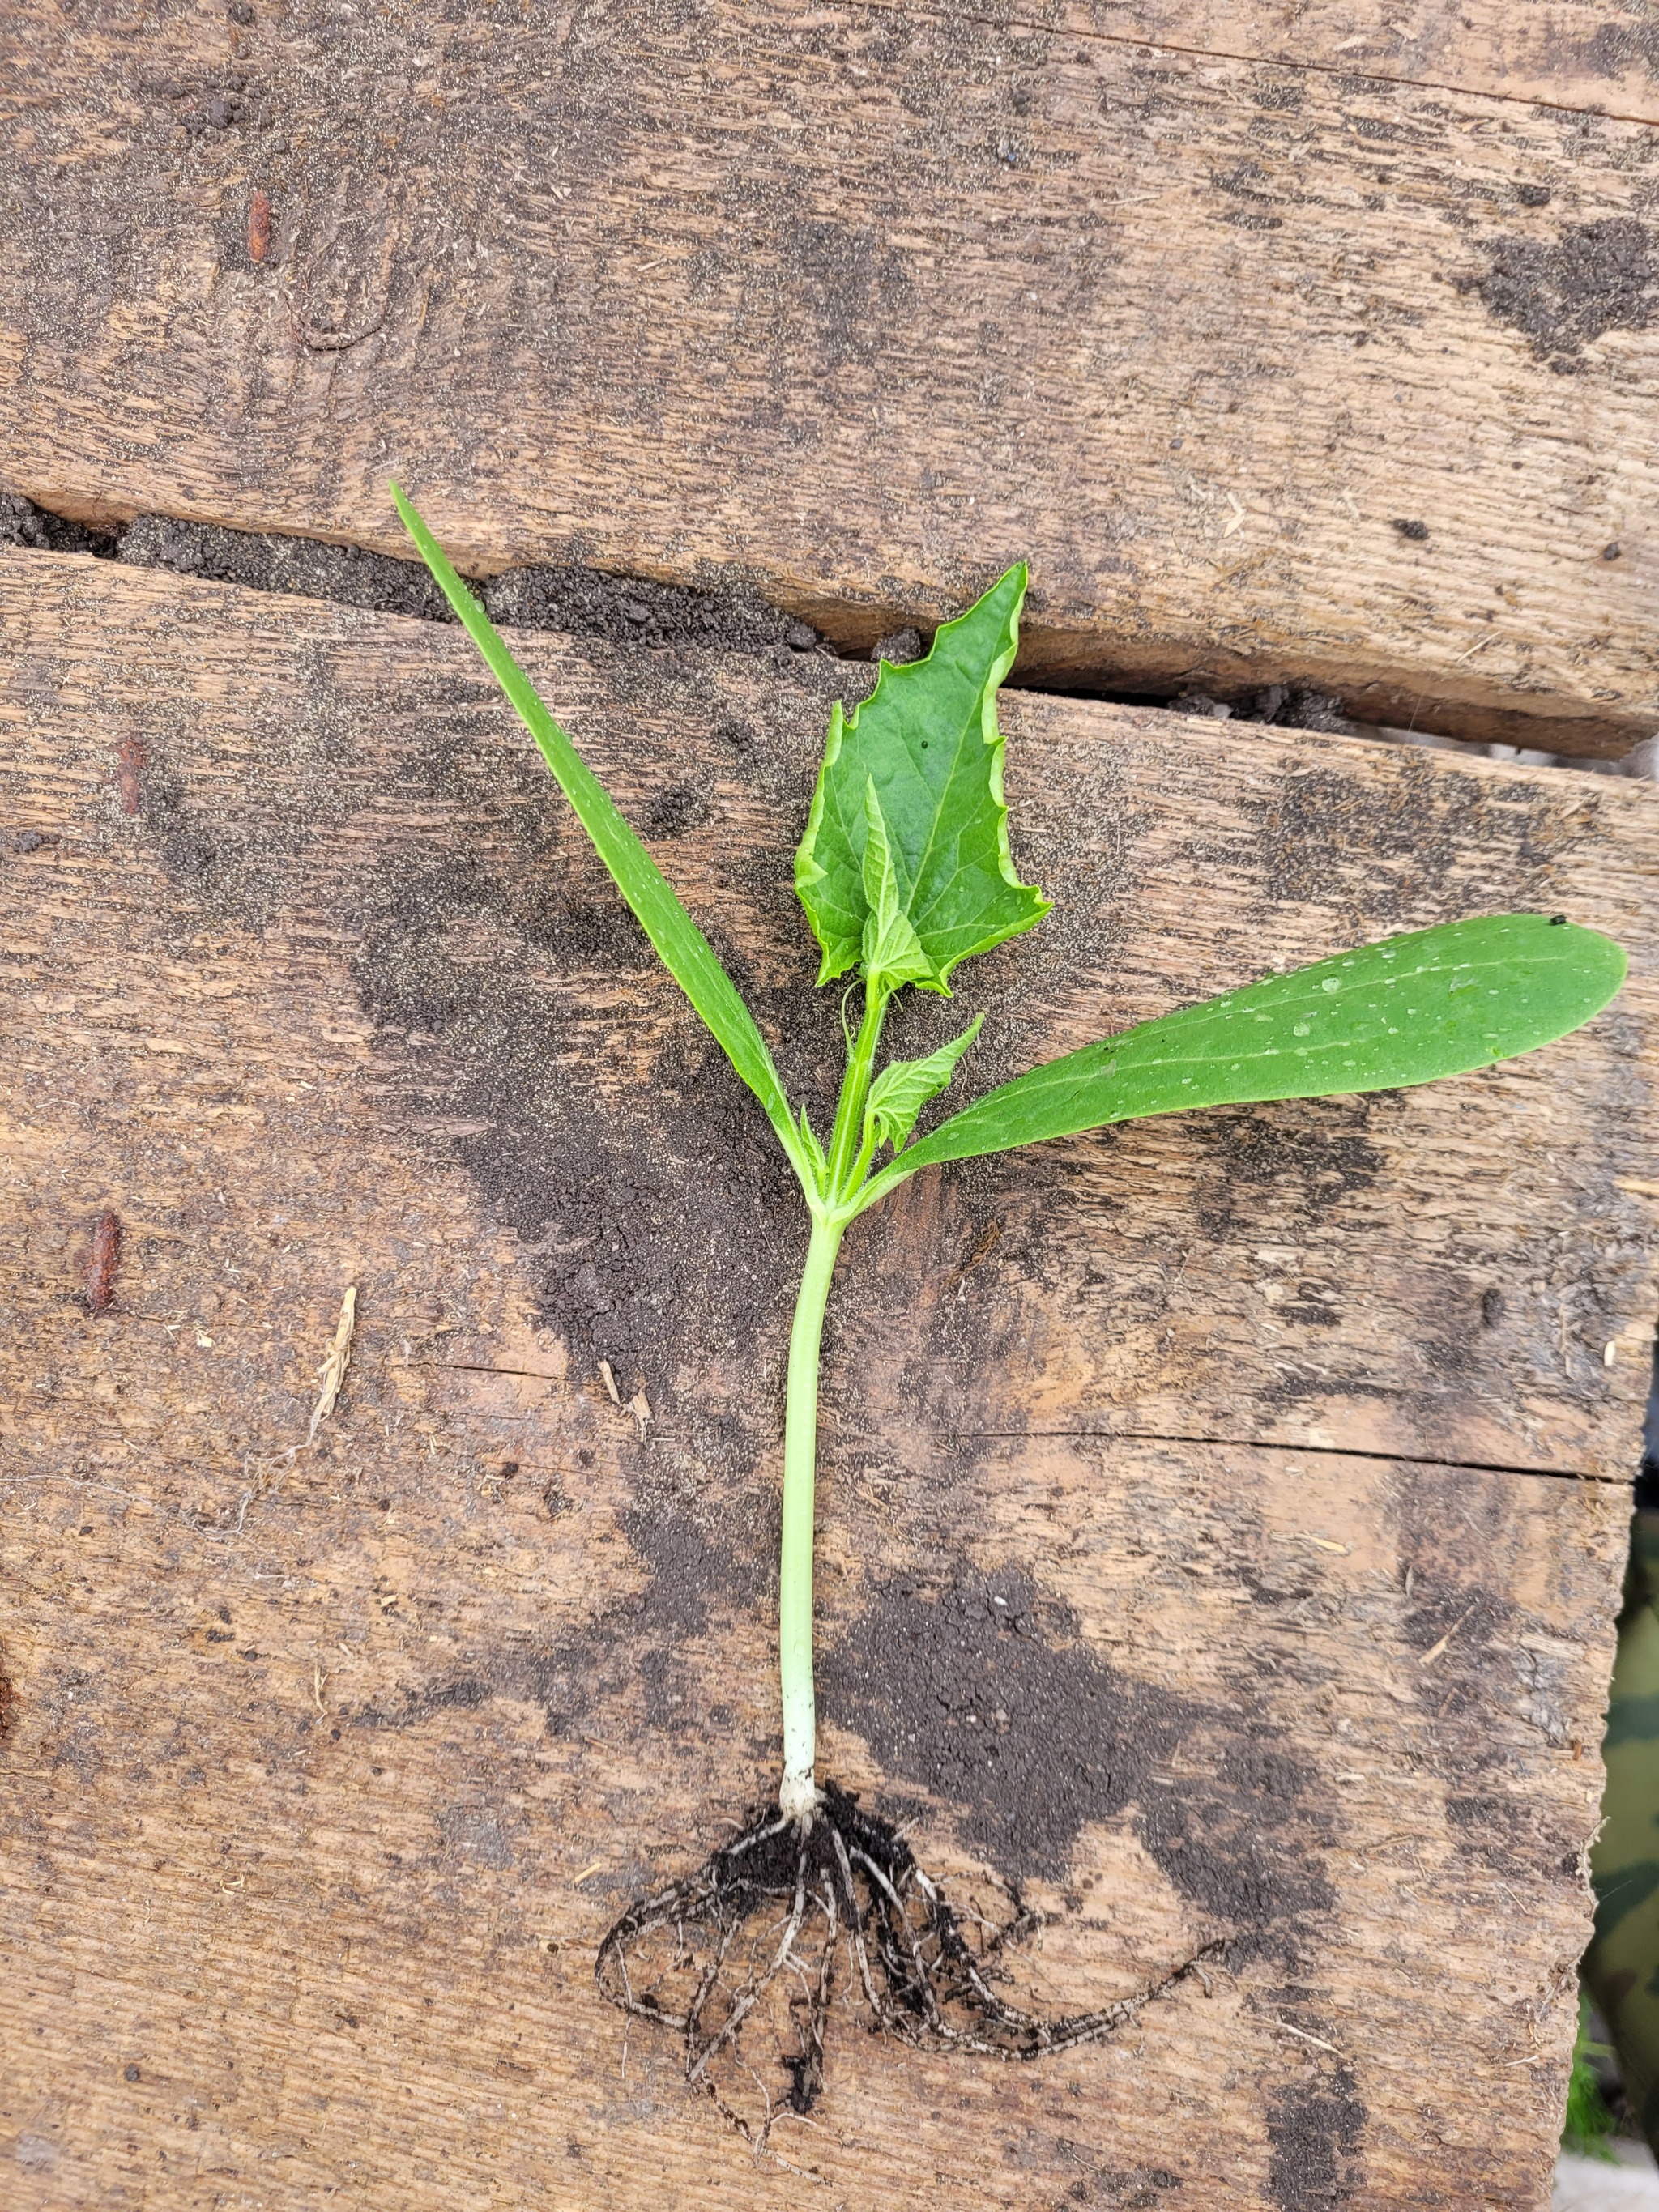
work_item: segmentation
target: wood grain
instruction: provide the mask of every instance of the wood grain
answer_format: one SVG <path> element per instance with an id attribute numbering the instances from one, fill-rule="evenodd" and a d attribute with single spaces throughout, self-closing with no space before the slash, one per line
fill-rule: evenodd
<path id="1" fill-rule="evenodd" d="M 0 334 L 10 474 L 48 507 L 106 517 L 146 509 L 402 549 L 386 481 L 399 471 L 451 545 L 477 569 L 568 558 L 681 581 L 738 571 L 846 643 L 939 617 L 1010 557 L 1034 562 L 1028 671 L 1100 689 L 1311 681 L 1361 719 L 1534 744 L 1616 753 L 1659 722 L 1649 617 L 1654 583 L 1652 126 L 1422 85 L 909 10 L 848 6 L 470 11 L 450 21 L 404 4 L 349 16 L 311 3 L 240 27 L 204 0 L 132 36 L 125 14 L 31 0 L 6 25 L 18 90 L 6 170 Z"/>
<path id="2" fill-rule="evenodd" d="M 592 1990 L 592 1945 L 629 1893 L 705 1850 L 766 1781 L 774 1751 L 770 1595 L 781 1317 L 799 1231 L 745 1107 L 647 958 L 461 638 L 434 627 L 40 554 L 0 558 L 7 919 L 4 1414 L 7 1942 L 25 1963 L 0 1985 L 6 2203 L 34 2207 L 386 2206 L 795 2204 L 809 2184 L 748 2155 Z M 1230 1971 L 1148 2015 L 1134 2037 L 1049 2069 L 918 2061 L 842 2027 L 818 2125 L 786 2142 L 838 2204 L 1541 2205 L 1589 1909 L 1582 1874 L 1626 1516 L 1632 1467 L 1655 1297 L 1637 1183 L 1654 1183 L 1649 867 L 1659 799 L 1640 787 L 1027 697 L 1008 713 L 1018 849 L 1062 904 L 968 986 L 990 1012 L 976 1079 L 1249 969 L 1470 906 L 1547 901 L 1620 927 L 1636 954 L 1629 996 L 1571 1046 L 1359 1115 L 1354 1103 L 1196 1116 L 924 1184 L 848 1253 L 829 1348 L 821 1607 L 827 1765 L 916 1823 L 927 1857 L 988 1905 L 1018 1883 L 1048 1917 L 1018 1974 L 1048 2002 L 1115 1992 L 1212 1931 L 1233 1942 Z M 740 971 L 798 1085 L 823 1041 L 787 869 L 831 686 L 867 678 L 829 660 L 639 654 L 533 638 L 526 658 Z M 338 1408 L 304 1442 L 345 1285 L 360 1325 Z M 124 1225 L 108 1309 L 87 1310 L 92 1237 L 107 1210 Z M 650 1399 L 648 1430 L 606 1395 L 599 1357 Z"/>
<path id="3" fill-rule="evenodd" d="M 1459 93 L 1486 93 L 1506 99 L 1659 123 L 1659 16 L 1648 0 L 1616 7 L 1595 0 L 1556 0 L 1520 9 L 1480 0 L 1450 9 L 1427 0 L 1381 7 L 1359 0 L 975 0 L 960 12 L 1018 28 L 1036 25 L 1074 35 L 1163 45 L 1212 56 L 1229 56 Z"/>

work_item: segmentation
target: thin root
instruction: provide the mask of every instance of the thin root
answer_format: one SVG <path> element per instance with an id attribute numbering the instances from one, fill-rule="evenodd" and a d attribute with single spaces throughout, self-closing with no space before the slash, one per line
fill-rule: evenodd
<path id="1" fill-rule="evenodd" d="M 687 2082 L 704 2091 L 757 2154 L 765 2153 L 776 2120 L 807 2115 L 822 2094 L 836 1955 L 844 1941 L 854 2003 L 860 2000 L 874 2029 L 911 2045 L 1028 2061 L 1105 2039 L 1190 1977 L 1210 1987 L 1203 1966 L 1224 1948 L 1214 1941 L 1138 1993 L 1093 2012 L 1050 2018 L 1018 2008 L 997 1993 L 998 1954 L 1038 1923 L 1016 1897 L 1014 1918 L 999 1925 L 975 1911 L 959 1916 L 918 1864 L 903 1836 L 830 1784 L 815 1815 L 803 1825 L 767 1811 L 690 1875 L 631 1905 L 603 1939 L 595 1964 L 599 1988 L 613 2003 L 682 2037 Z M 763 2087 L 763 2117 L 752 2124 L 729 2104 L 712 2070 L 722 2058 L 759 2080 L 738 2048 L 775 1986 L 790 2047 L 779 2050 L 789 2087 L 779 2103 Z M 665 1982 L 696 1975 L 684 2008 L 657 1993 Z"/>

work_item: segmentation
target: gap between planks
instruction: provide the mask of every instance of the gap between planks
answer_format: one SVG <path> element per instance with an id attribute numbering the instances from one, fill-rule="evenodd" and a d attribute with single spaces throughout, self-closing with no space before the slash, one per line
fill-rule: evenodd
<path id="1" fill-rule="evenodd" d="M 1526 754 L 1525 766 L 1584 773 L 1605 772 L 1609 768 L 1650 780 L 1659 773 L 1659 762 L 1651 767 L 1634 765 L 1636 756 L 1655 742 L 1652 736 L 1635 736 L 1623 754 L 1596 754 L 1556 751 L 1547 741 L 1557 732 L 1570 740 L 1582 718 L 1571 714 L 1532 716 L 1532 728 L 1515 733 L 1540 742 L 1494 747 L 1480 738 L 1454 735 L 1444 726 L 1457 717 L 1458 702 L 1433 696 L 1425 690 L 1418 694 L 1408 727 L 1357 719 L 1352 700 L 1332 694 L 1352 727 L 1335 733 L 1389 745 L 1413 744 L 1474 758 Z M 1051 688 L 1042 681 L 1044 670 L 1024 674 L 1018 662 L 1005 683 L 1006 690 L 1054 704 L 1078 702 L 1181 713 L 1180 696 L 1163 697 L 1169 684 L 1156 681 L 1142 691 L 1127 672 L 1109 664 L 1083 669 L 1072 679 Z M 339 595 L 295 591 L 278 586 L 193 575 L 187 572 L 144 563 L 137 571 L 167 577 L 174 581 L 320 606 L 341 606 L 376 619 L 442 629 L 453 627 L 446 619 Z M 337 535 L 276 529 L 259 530 L 240 525 L 205 525 L 244 537 L 278 537 L 399 562 L 412 569 L 422 564 L 400 552 L 386 552 L 371 541 Z M 1281 687 L 1289 693 L 1320 691 L 1331 679 L 1318 672 L 1285 674 L 1275 661 L 1261 668 L 1243 685 L 1230 682 L 1218 686 L 1222 692 Z M 131 574 L 135 571 L 117 556 L 20 544 L 0 546 L 0 551 L 73 562 L 91 560 Z M 533 629 L 526 631 L 509 622 L 496 622 L 510 640 L 524 635 L 542 638 L 565 638 L 579 648 L 594 642 L 602 634 Z M 825 657 L 850 666 L 871 666 L 871 659 L 838 641 L 834 629 L 822 630 Z M 1273 728 L 1304 730 L 1301 724 L 1273 724 L 1242 712 L 1233 714 L 1234 727 L 1247 732 Z M 635 580 L 653 587 L 663 580 L 596 567 L 590 573 L 623 585 Z M 470 583 L 489 584 L 513 572 L 511 564 L 506 568 L 462 570 Z M 729 651 L 756 660 L 766 658 L 760 649 L 740 646 L 706 646 L 688 649 L 718 653 Z M 128 520 L 190 521 L 197 519 L 147 508 Z M 676 579 L 673 586 L 718 596 L 720 586 Z M 57 521 L 74 521 L 74 516 L 31 502 L 40 514 Z M 854 600 L 834 602 L 851 616 L 861 611 Z M 1127 46 L 1148 43 L 1103 38 L 1102 43 Z M 887 0 L 860 0 L 880 13 Z M 813 610 L 820 624 L 826 619 L 826 606 Z M 1171 47 L 1158 50 L 1185 52 L 1194 50 Z M 1313 729 L 1305 734 L 1328 734 Z"/>

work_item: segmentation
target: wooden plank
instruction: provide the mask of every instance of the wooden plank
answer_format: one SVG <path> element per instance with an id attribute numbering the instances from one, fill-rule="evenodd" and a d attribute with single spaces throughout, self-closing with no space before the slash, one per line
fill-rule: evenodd
<path id="1" fill-rule="evenodd" d="M 672 580 L 739 571 L 848 646 L 939 615 L 1001 560 L 1029 554 L 1036 576 L 1025 665 L 1050 683 L 1228 689 L 1294 678 L 1338 693 L 1358 718 L 1586 751 L 1619 751 L 1659 721 L 1649 620 L 1654 577 L 1650 126 L 1438 88 L 867 6 L 607 9 L 602 17 L 273 14 L 241 27 L 203 0 L 148 32 L 140 70 L 118 13 L 59 19 L 39 0 L 9 22 L 22 90 L 10 145 L 0 327 L 15 480 L 51 507 L 94 516 L 149 510 L 400 548 L 385 480 L 398 468 L 474 567 L 574 559 Z M 255 261 L 246 243 L 256 196 L 270 233 Z"/>
<path id="2" fill-rule="evenodd" d="M 1020 696 L 1008 700 L 1009 782 L 1023 866 L 1060 902 L 1040 932 L 975 968 L 976 1087 L 1171 1005 L 1390 931 L 1510 906 L 1566 911 L 1631 945 L 1635 975 L 1616 1008 L 1574 1042 L 1460 1083 L 1383 1097 L 1179 1116 L 917 1182 L 848 1246 L 907 1310 L 931 1305 L 938 1254 L 975 1255 L 937 1328 L 940 1400 L 987 1419 L 999 1387 L 957 1316 L 1004 1331 L 1042 1384 L 1019 1419 L 1146 1434 L 1225 1437 L 1629 1478 L 1654 1304 L 1650 1200 L 1626 1186 L 1651 1174 L 1650 1020 L 1659 793 L 1642 782 L 1510 769 L 1370 744 Z M 734 1149 L 708 1221 L 684 1215 L 681 1239 L 724 1231 L 750 1188 L 788 1205 L 766 1137 L 672 987 L 611 923 L 615 896 L 462 638 L 437 627 L 40 554 L 0 556 L 0 598 L 14 672 L 4 714 L 26 806 L 41 781 L 87 830 L 29 866 L 58 871 L 40 945 L 72 1037 L 84 1003 L 68 979 L 76 901 L 116 862 L 165 907 L 283 936 L 286 959 L 351 963 L 387 1105 L 461 1152 L 532 1243 L 596 1174 L 666 1221 L 681 1208 L 671 1163 L 704 1151 L 679 1116 L 717 1109 Z M 831 1103 L 840 1033 L 788 882 L 834 688 L 868 684 L 868 669 L 821 659 L 641 655 L 521 637 L 528 663 L 636 818 L 660 827 L 676 881 L 739 965 L 799 1095 Z M 595 1278 L 550 1264 L 550 1294 L 592 1351 L 659 1391 L 692 1346 L 644 1313 L 609 1316 Z M 713 1303 L 699 1365 L 733 1334 L 774 1352 L 781 1322 L 754 1313 L 752 1284 L 718 1282 L 704 1248 L 665 1254 L 647 1297 L 676 1302 L 689 1263 Z M 218 1060 L 162 1044 L 183 1097 L 216 1096 Z M 946 1032 L 956 1008 L 929 1000 L 896 1015 L 919 1050 Z M 571 1056 L 601 1069 L 602 1112 L 556 1070 Z M 795 1262 L 792 1231 L 755 1260 L 778 1283 Z M 120 746 L 140 751 L 131 817 L 122 811 Z M 178 1042 L 169 986 L 145 1030 Z M 641 1069 L 654 1069 L 659 1103 L 637 1095 Z M 642 1265 L 653 1239 L 618 1231 Z"/>
<path id="3" fill-rule="evenodd" d="M 289 1468 L 241 1516 L 238 1480 L 145 1453 L 82 1483 L 65 1471 L 7 1485 L 8 1663 L 18 1692 L 4 1805 L 7 2203 L 18 2212 L 207 2206 L 240 2191 L 280 2212 L 339 2196 L 365 2207 L 785 2205 L 806 2185 L 746 2154 L 680 2082 L 672 2051 L 623 2025 L 592 1990 L 593 1946 L 631 1890 L 688 1865 L 764 1781 L 774 1753 L 766 1607 L 732 1601 L 755 1560 L 712 1553 L 672 1520 L 618 1522 L 647 1472 L 623 1425 L 547 1387 L 399 1367 L 381 1313 L 331 1447 Z M 1022 1973 L 1047 2003 L 1117 1994 L 1206 1934 L 1248 1922 L 1256 1955 L 1147 2017 L 1133 2039 L 1040 2068 L 981 2067 L 909 2056 L 841 2025 L 818 2123 L 779 2138 L 848 2207 L 1131 2203 L 1144 2191 L 1161 2205 L 1543 2206 L 1575 2014 L 1571 1967 L 1589 1925 L 1578 1856 L 1597 1817 L 1599 1726 L 1627 1505 L 1612 1489 L 1271 1449 L 1038 1444 L 960 1457 L 947 1527 L 860 1510 L 854 1574 L 826 1573 L 828 1747 L 847 1780 L 914 1810 L 930 1863 L 999 1911 L 1014 1876 L 1049 1919 Z M 878 1755 L 937 1685 L 897 1626 L 896 1584 L 910 1634 L 948 1642 L 1020 1716 L 1055 1689 L 1115 1700 L 1086 1750 L 1120 1761 L 1123 1797 L 1072 1802 L 1040 1762 L 965 1796 L 967 1716 L 937 1720 L 920 1759 Z M 289 1158 L 298 1172 L 371 1218 L 392 1153 Z M 1036 1586 L 1046 1619 L 1012 1685 L 993 1600 Z M 550 1524 L 526 1481 L 489 1482 L 504 1435 L 581 1504 Z M 483 1249 L 400 1274 L 442 1300 L 484 1291 Z M 371 1258 L 311 1212 L 299 1218 L 321 1275 Z M 99 1455 L 120 1442 L 113 1408 L 57 1431 Z M 296 1369 L 318 1350 L 320 1310 L 281 1321 Z M 1016 1789 L 1029 1793 L 1040 1849 L 998 1830 Z M 675 1581 L 649 1559 L 657 1540 L 706 1569 Z M 421 1225 L 452 1229 L 466 1197 L 449 1184 Z M 534 1287 L 505 1267 L 506 1316 Z M 296 1431 L 242 1431 L 262 1455 Z M 425 1419 L 437 1457 L 403 1442 Z"/>
<path id="4" fill-rule="evenodd" d="M 2 1985 L 9 2203 L 193 2208 L 236 2191 L 296 2211 L 331 2188 L 368 2207 L 796 2203 L 804 2184 L 748 2156 L 592 1990 L 592 1946 L 629 1892 L 706 1850 L 773 1760 L 769 1578 L 781 1316 L 799 1237 L 747 1114 L 625 927 L 524 745 L 453 631 L 64 557 L 0 557 L 9 965 L 3 1364 L 10 1733 L 0 1831 L 21 1971 Z M 1019 1972 L 1044 1999 L 1113 1992 L 1212 1929 L 1234 1940 L 1230 1969 L 1121 2042 L 1051 2067 L 989 2069 L 915 2058 L 842 2027 L 819 2124 L 786 2145 L 843 2203 L 1275 2204 L 1540 2203 L 1567 2048 L 1627 1493 L 1550 1471 L 1628 1472 L 1654 1294 L 1638 1233 L 1652 1182 L 1650 867 L 1659 799 L 1640 787 L 1360 745 L 1025 697 L 1011 702 L 1010 778 L 1023 858 L 1068 897 L 1044 931 L 981 964 L 989 1017 L 979 1076 L 1252 966 L 1522 894 L 1621 927 L 1638 953 L 1630 998 L 1569 1048 L 1393 1104 L 1374 1124 L 1237 1112 L 1164 1125 L 1157 1155 L 1079 1143 L 925 1189 L 849 1253 L 830 1350 L 822 1595 L 827 1758 L 848 1783 L 915 1814 L 928 1856 L 988 1905 L 1018 1881 L 1049 1917 Z M 868 678 L 844 664 L 580 650 L 535 637 L 526 656 L 742 970 L 796 1081 L 821 1043 L 786 867 L 831 684 Z M 1298 1367 L 1334 1331 L 1270 1291 L 1300 1237 L 1370 1316 L 1369 1366 L 1310 1391 Z M 1216 1342 L 1182 1351 L 1183 1438 L 1146 1434 L 1176 1370 L 1144 1303 L 1187 1255 L 1168 1312 L 1208 1311 Z M 341 1406 L 304 1449 L 319 1365 L 349 1282 L 362 1320 Z M 110 1306 L 84 1310 L 88 1233 L 106 1208 L 125 1225 Z M 598 1357 L 649 1390 L 648 1433 L 605 1395 Z M 1534 1267 L 1575 1309 L 1566 1371 Z"/>
<path id="5" fill-rule="evenodd" d="M 973 0 L 971 15 L 1020 28 L 1034 24 L 1073 35 L 1164 45 L 1194 52 L 1372 77 L 1431 88 L 1585 110 L 1652 124 L 1659 121 L 1659 15 L 1649 0 L 1613 8 L 1589 0 L 1559 0 L 1520 9 L 1485 0 L 1449 9 L 1431 0 L 1378 6 L 1362 0 Z"/>

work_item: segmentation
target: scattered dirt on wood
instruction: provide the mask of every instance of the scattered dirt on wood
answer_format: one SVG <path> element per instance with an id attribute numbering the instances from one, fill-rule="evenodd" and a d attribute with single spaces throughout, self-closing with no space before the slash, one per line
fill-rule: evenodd
<path id="1" fill-rule="evenodd" d="M 823 1710 L 866 1738 L 887 1773 L 908 1779 L 950 1808 L 962 1835 L 1009 1880 L 1064 1879 L 1073 1843 L 1086 1824 L 1130 1815 L 1141 1841 L 1180 1893 L 1224 1925 L 1243 1951 L 1293 1957 L 1309 1925 L 1332 1901 L 1321 1863 L 1329 1824 L 1313 1776 L 1263 1730 L 1120 1672 L 1083 1643 L 1075 1615 L 1018 1569 L 989 1575 L 964 1571 L 943 1585 L 906 1576 L 888 1582 L 821 1659 Z M 1157 1779 L 1185 1746 L 1179 1785 Z"/>
<path id="2" fill-rule="evenodd" d="M 133 741 L 142 745 L 141 806 L 134 819 L 174 884 L 189 896 L 164 922 L 176 941 L 186 941 L 198 924 L 191 907 L 243 930 L 263 933 L 303 884 L 313 848 L 357 804 L 349 775 L 359 745 L 359 718 L 332 678 L 329 649 L 314 643 L 298 659 L 289 696 L 260 700 L 252 709 L 251 750 L 263 772 L 228 780 L 206 798 L 194 738 L 181 735 L 168 702 L 160 700 Z"/>
<path id="3" fill-rule="evenodd" d="M 1352 911 L 1355 927 L 1376 935 L 1379 924 L 1415 927 L 1460 918 L 1468 911 L 1468 879 L 1476 870 L 1517 909 L 1547 908 L 1552 866 L 1585 838 L 1597 836 L 1599 800 L 1585 798 L 1581 786 L 1553 787 L 1547 780 L 1493 784 L 1475 773 L 1452 773 L 1440 757 L 1405 748 L 1386 791 L 1329 763 L 1311 746 L 1286 758 L 1279 773 L 1242 802 L 1261 878 L 1261 914 L 1298 904 Z M 1240 848 L 1198 836 L 1187 848 L 1198 881 L 1207 869 L 1235 864 Z M 1547 812 L 1539 803 L 1548 793 L 1557 801 Z"/>
<path id="4" fill-rule="evenodd" d="M 1433 1478 L 1425 1470 L 1401 1470 L 1397 1493 L 1400 1558 L 1411 1576 L 1412 1607 L 1404 1633 L 1419 1656 L 1413 1689 L 1434 1770 L 1444 1790 L 1446 1827 L 1460 1854 L 1538 1897 L 1553 1885 L 1579 1882 L 1577 1838 L 1544 1802 L 1511 1788 L 1510 1759 L 1494 1741 L 1490 1716 L 1495 1693 L 1519 1700 L 1544 1740 L 1563 1745 L 1573 1733 L 1562 1656 L 1549 1653 L 1538 1618 L 1494 1587 L 1471 1577 L 1469 1561 L 1495 1554 L 1506 1533 L 1492 1505 L 1465 1504 L 1457 1525 L 1448 1524 Z"/>
<path id="5" fill-rule="evenodd" d="M 1581 57 L 1586 73 L 1616 79 L 1639 66 L 1654 80 L 1659 81 L 1659 22 L 1650 18 L 1628 18 L 1599 23 L 1588 37 L 1569 50 Z"/>
<path id="6" fill-rule="evenodd" d="M 1349 2202 L 1359 2179 L 1354 2162 L 1361 2146 L 1368 2110 L 1357 2095 L 1353 2074 L 1346 2064 L 1337 2061 L 1312 2081 L 1288 2088 L 1273 2101 L 1267 2119 L 1271 2151 L 1269 2184 L 1279 2212 L 1328 2212 Z M 1328 2027 L 1310 2030 L 1328 2037 Z"/>
<path id="7" fill-rule="evenodd" d="M 1465 273 L 1452 279 L 1459 291 L 1476 294 L 1495 317 L 1521 331 L 1529 340 L 1533 352 L 1559 374 L 1579 373 L 1584 347 L 1613 329 L 1647 329 L 1659 315 L 1659 264 L 1655 230 L 1633 216 L 1615 216 L 1570 227 L 1553 242 L 1509 234 L 1480 242 L 1489 265 L 1484 273 Z"/>

